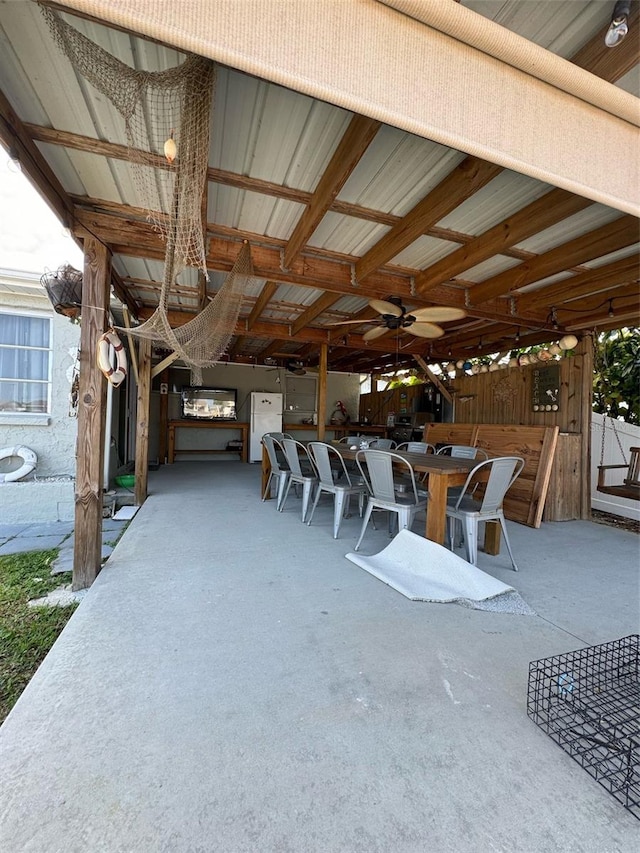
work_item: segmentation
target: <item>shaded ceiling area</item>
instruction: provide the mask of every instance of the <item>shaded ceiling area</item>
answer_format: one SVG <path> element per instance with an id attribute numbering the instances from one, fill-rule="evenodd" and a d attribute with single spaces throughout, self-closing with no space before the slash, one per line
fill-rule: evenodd
<path id="1" fill-rule="evenodd" d="M 469 358 L 559 339 L 564 334 L 639 325 L 638 276 L 639 225 L 633 215 L 457 149 L 222 64 L 217 64 L 206 187 L 202 195 L 208 280 L 189 269 L 172 287 L 168 308 L 174 327 L 191 319 L 219 290 L 244 241 L 250 242 L 255 278 L 244 294 L 238 322 L 227 355 L 232 362 L 258 364 L 293 357 L 313 366 L 323 343 L 328 345 L 328 369 L 369 374 L 405 366 Z M 149 317 L 158 305 L 165 247 L 136 194 L 124 128 L 114 107 L 77 72 L 55 45 L 36 3 L 0 3 L 0 140 L 79 240 L 88 233 L 97 236 L 113 253 L 113 292 L 139 321 Z M 633 4 L 629 27 L 636 33 L 611 50 L 602 43 L 614 4 L 605 2 L 468 2 L 461 5 L 634 96 L 638 97 L 638 3 Z M 185 54 L 155 40 L 64 10 L 64 19 L 132 68 L 156 71 L 180 65 Z M 445 333 L 432 339 L 411 333 L 411 316 L 436 322 Z M 403 316 L 383 321 L 370 300 L 400 303 Z M 148 151 L 149 163 L 166 169 L 161 153 Z M 442 307 L 459 309 L 456 319 L 440 319 Z"/>

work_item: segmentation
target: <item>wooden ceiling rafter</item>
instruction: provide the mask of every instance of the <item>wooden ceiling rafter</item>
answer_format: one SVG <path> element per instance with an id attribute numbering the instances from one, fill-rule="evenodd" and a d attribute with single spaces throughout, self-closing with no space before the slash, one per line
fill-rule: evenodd
<path id="1" fill-rule="evenodd" d="M 289 267 L 313 233 L 362 157 L 381 126 L 380 122 L 358 114 L 354 114 L 345 133 L 336 148 L 327 167 L 319 180 L 316 188 L 303 214 L 296 225 L 283 253 L 283 267 Z"/>
<path id="2" fill-rule="evenodd" d="M 131 162 L 131 156 L 126 146 L 67 131 L 63 131 L 34 124 L 24 123 L 33 140 L 110 158 Z M 207 176 L 209 181 L 229 187 L 272 197 L 306 206 L 310 204 L 313 196 L 310 192 L 289 187 L 262 179 L 210 167 Z M 394 227 L 403 220 L 400 216 L 351 203 L 335 198 L 328 209 L 332 212 L 390 227 Z M 435 225 L 427 229 L 426 236 L 445 241 L 465 245 L 475 240 L 475 236 Z M 119 203 L 70 194 L 70 198 L 78 205 L 96 209 L 113 210 L 124 205 Z M 169 167 L 163 157 L 145 152 L 139 152 L 150 166 L 165 169 Z M 504 250 L 504 254 L 524 261 L 533 254 L 526 251 L 514 248 Z"/>
<path id="3" fill-rule="evenodd" d="M 341 297 L 329 291 L 325 291 L 322 295 L 315 300 L 298 318 L 295 322 L 291 324 L 291 335 L 294 336 L 302 329 L 323 313 Z"/>
<path id="4" fill-rule="evenodd" d="M 249 316 L 245 322 L 247 331 L 250 331 L 255 323 L 260 317 L 268 304 L 278 289 L 278 283 L 271 281 L 266 281 L 262 288 L 260 293 L 250 312 Z"/>
<path id="5" fill-rule="evenodd" d="M 605 45 L 602 32 L 598 32 L 593 38 L 579 49 L 571 58 L 570 62 L 613 84 L 623 77 L 639 64 L 638 38 L 631 36 L 622 40 L 613 51 Z M 637 3 L 631 5 L 631 10 L 627 21 L 630 33 L 637 34 L 640 21 L 640 9 Z"/>
<path id="6" fill-rule="evenodd" d="M 488 183 L 502 171 L 502 167 L 496 165 L 472 156 L 467 156 L 434 188 L 419 202 L 368 251 L 356 263 L 355 271 L 357 280 L 361 281 L 401 252 L 460 204 L 469 198 Z"/>
<path id="7" fill-rule="evenodd" d="M 563 302 L 572 300 L 593 293 L 594 284 L 604 291 L 615 286 L 639 280 L 638 257 L 634 255 L 608 264 L 602 265 L 580 275 L 572 277 L 563 282 L 558 282 L 518 296 L 518 310 L 534 309 L 539 306 L 552 304 L 556 306 Z"/>
<path id="8" fill-rule="evenodd" d="M 504 250 L 544 229 L 561 221 L 591 205 L 591 201 L 560 189 L 554 189 L 481 234 L 473 241 L 461 247 L 417 274 L 415 278 L 416 291 L 423 294 L 440 284 L 450 280 L 459 273 L 468 270 L 495 255 L 504 253 Z"/>
<path id="9" fill-rule="evenodd" d="M 608 223 L 539 255 L 534 259 L 489 278 L 469 290 L 469 298 L 472 306 L 481 305 L 484 301 L 509 293 L 527 285 L 565 271 L 568 267 L 580 262 L 584 263 L 616 251 L 627 248 L 638 241 L 638 219 L 630 215 L 623 215 Z"/>

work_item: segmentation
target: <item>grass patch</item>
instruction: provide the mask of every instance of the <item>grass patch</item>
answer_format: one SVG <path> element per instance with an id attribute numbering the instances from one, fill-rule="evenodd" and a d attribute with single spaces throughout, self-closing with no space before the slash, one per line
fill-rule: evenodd
<path id="1" fill-rule="evenodd" d="M 50 573 L 52 563 L 59 551 L 55 549 L 0 557 L 0 724 L 4 720 L 76 608 L 77 604 L 61 607 L 31 608 L 27 606 L 28 600 L 38 598 L 71 581 L 71 572 L 52 577 Z"/>

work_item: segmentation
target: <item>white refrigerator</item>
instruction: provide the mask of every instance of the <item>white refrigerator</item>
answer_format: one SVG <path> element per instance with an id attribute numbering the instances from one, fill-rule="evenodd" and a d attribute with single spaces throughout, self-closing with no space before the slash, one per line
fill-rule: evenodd
<path id="1" fill-rule="evenodd" d="M 251 392 L 251 407 L 249 453 L 249 462 L 259 462 L 262 458 L 262 452 L 261 437 L 268 432 L 281 432 L 283 420 L 283 397 L 282 393 L 260 392 Z"/>

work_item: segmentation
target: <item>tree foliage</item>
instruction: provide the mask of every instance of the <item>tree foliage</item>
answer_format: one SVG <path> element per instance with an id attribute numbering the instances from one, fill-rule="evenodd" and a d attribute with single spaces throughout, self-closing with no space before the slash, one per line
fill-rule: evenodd
<path id="1" fill-rule="evenodd" d="M 634 424 L 640 425 L 640 328 L 626 328 L 599 334 L 594 343 L 594 366 L 593 411 Z"/>

